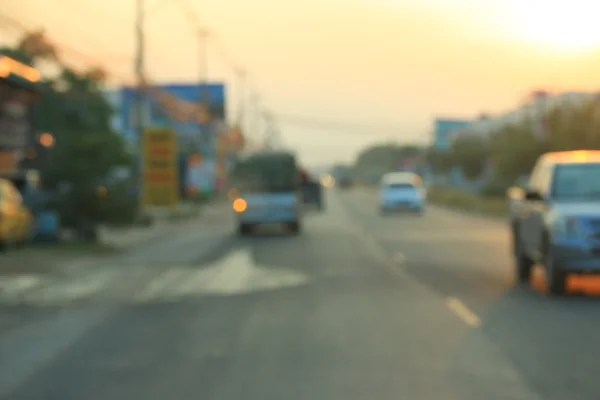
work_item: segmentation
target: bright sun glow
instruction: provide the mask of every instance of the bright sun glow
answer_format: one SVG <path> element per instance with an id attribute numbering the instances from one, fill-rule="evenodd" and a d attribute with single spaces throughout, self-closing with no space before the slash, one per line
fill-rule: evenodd
<path id="1" fill-rule="evenodd" d="M 554 50 L 579 51 L 586 51 L 597 49 L 600 53 L 600 26 L 598 22 L 600 17 L 600 3 L 592 0 L 523 0 L 516 2 L 513 11 L 516 18 L 515 33 L 525 40 Z"/>

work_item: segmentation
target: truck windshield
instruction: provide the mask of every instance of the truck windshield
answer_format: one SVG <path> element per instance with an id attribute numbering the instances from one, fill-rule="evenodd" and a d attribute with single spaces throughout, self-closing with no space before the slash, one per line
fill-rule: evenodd
<path id="1" fill-rule="evenodd" d="M 389 184 L 384 187 L 388 190 L 400 190 L 415 189 L 415 187 L 413 184 L 409 183 L 396 183 L 392 184 Z"/>
<path id="2" fill-rule="evenodd" d="M 556 166 L 553 189 L 553 197 L 558 200 L 562 199 L 567 200 L 575 199 L 590 200 L 600 200 L 600 163 L 584 163 L 580 164 L 565 164 Z"/>
<path id="3" fill-rule="evenodd" d="M 291 192 L 296 191 L 299 187 L 299 173 L 295 158 L 291 155 L 283 153 L 269 153 L 253 155 L 238 163 L 234 169 L 232 176 L 232 185 L 244 193 L 274 193 Z"/>

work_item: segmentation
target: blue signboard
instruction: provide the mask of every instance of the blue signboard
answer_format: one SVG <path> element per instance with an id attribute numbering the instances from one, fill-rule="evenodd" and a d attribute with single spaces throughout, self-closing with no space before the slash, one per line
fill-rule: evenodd
<path id="1" fill-rule="evenodd" d="M 146 92 L 143 97 L 144 103 L 144 126 L 151 127 L 168 127 L 177 132 L 180 142 L 179 167 L 180 189 L 183 198 L 188 171 L 186 164 L 186 153 L 193 152 L 201 152 L 207 162 L 215 159 L 216 151 L 216 145 L 217 123 L 203 124 L 177 121 L 165 112 L 164 108 Z M 225 109 L 225 85 L 216 83 L 207 85 L 193 84 L 168 84 L 156 86 L 158 89 L 164 91 L 182 101 L 199 104 L 201 98 L 204 102 L 208 100 L 213 121 L 224 121 L 226 116 Z M 138 133 L 135 124 L 135 105 L 137 93 L 133 88 L 121 88 L 119 105 L 113 104 L 119 111 L 119 125 L 126 139 L 133 143 L 137 142 Z"/>
<path id="2" fill-rule="evenodd" d="M 198 84 L 168 84 L 156 86 L 157 88 L 183 101 L 193 103 L 200 103 L 200 99 L 208 101 L 212 117 L 216 120 L 225 120 L 226 116 L 225 106 L 226 102 L 224 85 L 219 83 L 202 85 Z M 211 128 L 200 124 L 174 121 L 156 101 L 150 95 L 144 95 L 145 104 L 144 119 L 144 124 L 148 126 L 167 126 L 172 128 L 182 135 L 201 135 L 207 137 L 211 136 Z M 132 139 L 137 136 L 133 111 L 137 93 L 131 88 L 122 88 L 120 112 L 121 125 L 128 139 Z"/>
<path id="3" fill-rule="evenodd" d="M 450 136 L 452 132 L 457 130 L 466 128 L 471 122 L 467 120 L 447 119 L 436 119 L 434 123 L 434 147 L 439 150 L 447 150 L 450 146 Z"/>

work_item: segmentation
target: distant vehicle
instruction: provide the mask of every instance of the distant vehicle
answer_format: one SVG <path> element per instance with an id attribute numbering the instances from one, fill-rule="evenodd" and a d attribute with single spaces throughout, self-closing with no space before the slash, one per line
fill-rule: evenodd
<path id="1" fill-rule="evenodd" d="M 385 214 L 392 211 L 408 211 L 421 214 L 425 211 L 426 195 L 426 191 L 422 185 L 422 180 L 417 174 L 408 172 L 386 173 L 381 179 L 380 183 L 379 200 L 379 209 L 381 214 Z"/>
<path id="2" fill-rule="evenodd" d="M 333 177 L 335 181 L 335 185 L 340 188 L 347 188 L 351 187 L 353 183 L 352 174 L 352 168 L 348 166 L 338 165 L 333 168 L 332 173 Z"/>
<path id="3" fill-rule="evenodd" d="M 232 204 L 238 220 L 238 234 L 245 235 L 252 233 L 255 227 L 264 224 L 281 224 L 287 226 L 293 234 L 301 233 L 302 221 L 301 208 L 302 198 L 299 168 L 294 153 L 275 151 L 252 154 L 238 161 L 231 176 L 230 185 L 237 191 L 237 195 Z"/>
<path id="4" fill-rule="evenodd" d="M 28 208 L 24 205 L 22 197 L 15 185 L 9 180 L 0 178 L 0 250 L 5 250 L 12 246 L 24 244 L 29 237 L 33 223 L 33 217 Z"/>
<path id="5" fill-rule="evenodd" d="M 543 154 L 537 161 L 525 189 L 517 187 L 510 188 L 507 193 L 510 205 L 509 220 L 511 229 L 517 279 L 521 282 L 529 282 L 534 264 L 538 263 L 545 266 L 550 295 L 559 295 L 565 293 L 568 274 L 600 273 L 600 151 L 567 151 Z"/>
<path id="6" fill-rule="evenodd" d="M 323 188 L 321 183 L 319 179 L 314 178 L 307 174 L 304 174 L 301 183 L 302 187 L 303 201 L 305 205 L 313 205 L 320 211 L 322 211 L 324 207 L 323 196 Z"/>

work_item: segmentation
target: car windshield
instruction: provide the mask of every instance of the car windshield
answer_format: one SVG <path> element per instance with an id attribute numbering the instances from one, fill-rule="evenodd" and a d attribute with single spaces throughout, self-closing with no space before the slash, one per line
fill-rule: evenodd
<path id="1" fill-rule="evenodd" d="M 600 199 L 600 163 L 583 163 L 581 164 L 566 164 L 557 166 L 555 173 L 554 184 L 553 197 L 557 199 L 585 199 L 596 200 Z"/>
<path id="2" fill-rule="evenodd" d="M 415 186 L 409 183 L 395 183 L 393 184 L 389 184 L 384 187 L 388 190 L 398 190 L 415 189 Z"/>

